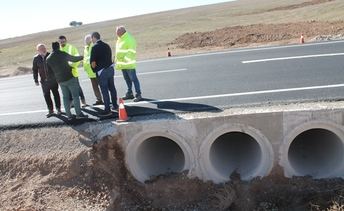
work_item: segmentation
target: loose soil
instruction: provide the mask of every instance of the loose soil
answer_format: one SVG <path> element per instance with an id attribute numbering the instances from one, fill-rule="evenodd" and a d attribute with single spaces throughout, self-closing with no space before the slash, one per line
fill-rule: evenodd
<path id="1" fill-rule="evenodd" d="M 219 47 L 224 48 L 228 48 L 246 46 L 259 43 L 260 44 L 265 44 L 280 41 L 284 41 L 295 42 L 303 34 L 305 37 L 306 42 L 317 36 L 324 35 L 333 35 L 344 34 L 344 21 L 330 22 L 323 22 L 311 21 L 309 22 L 290 23 L 278 24 L 259 24 L 244 26 L 240 26 L 228 27 L 206 32 L 196 32 L 183 34 L 170 43 L 171 46 L 187 50 L 197 48 L 201 48 L 210 47 L 214 48 Z"/>
<path id="2" fill-rule="evenodd" d="M 186 176 L 187 172 L 176 174 L 158 176 L 143 184 L 136 181 L 125 168 L 124 154 L 120 146 L 122 140 L 120 136 L 107 136 L 96 142 L 86 137 L 84 133 L 68 127 L 51 128 L 0 131 L 0 210 L 122 210 L 327 210 L 341 210 L 344 203 L 343 195 L 344 183 L 342 179 L 317 180 L 307 177 L 285 178 L 281 169 L 276 168 L 270 176 L 262 178 L 257 178 L 249 182 L 240 181 L 240 175 L 235 173 L 230 176 L 231 181 L 225 184 L 217 185 L 197 179 L 190 179 Z"/>

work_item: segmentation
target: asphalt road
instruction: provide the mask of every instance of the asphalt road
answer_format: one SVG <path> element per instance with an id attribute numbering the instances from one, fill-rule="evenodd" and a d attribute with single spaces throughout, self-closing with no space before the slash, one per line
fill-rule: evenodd
<path id="1" fill-rule="evenodd" d="M 161 112 L 169 113 L 204 110 L 220 110 L 228 107 L 252 104 L 328 100 L 344 99 L 344 41 L 335 41 L 300 45 L 295 45 L 268 47 L 249 49 L 242 49 L 204 54 L 140 61 L 137 69 L 141 83 L 143 96 L 147 101 L 136 103 L 126 102 L 127 109 L 130 116 L 143 115 Z M 58 123 L 63 122 L 58 118 L 46 118 L 46 107 L 40 87 L 35 86 L 31 75 L 0 79 L 0 126 L 41 124 Z M 87 102 L 91 105 L 95 101 L 90 82 L 81 68 L 81 85 L 85 93 Z M 119 96 L 125 95 L 126 87 L 120 71 L 116 71 L 115 82 Z M 97 120 L 95 109 L 89 106 L 85 111 L 90 114 L 91 119 Z"/>

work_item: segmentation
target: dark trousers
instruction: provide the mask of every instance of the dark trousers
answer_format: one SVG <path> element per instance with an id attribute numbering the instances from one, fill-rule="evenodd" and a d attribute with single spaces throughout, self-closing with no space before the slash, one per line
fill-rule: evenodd
<path id="1" fill-rule="evenodd" d="M 131 95 L 133 94 L 132 89 L 133 83 L 135 88 L 136 94 L 137 95 L 141 95 L 141 92 L 140 83 L 137 76 L 136 71 L 135 69 L 124 69 L 123 71 L 122 69 L 123 76 L 127 85 L 128 89 L 127 91 L 127 95 Z"/>
<path id="2" fill-rule="evenodd" d="M 61 109 L 61 102 L 59 93 L 58 88 L 59 88 L 57 82 L 53 81 L 42 81 L 41 84 L 42 89 L 46 104 L 49 111 L 53 111 L 54 109 L 53 104 L 50 93 L 52 92 L 53 94 L 55 104 L 55 108 L 58 110 Z"/>
<path id="3" fill-rule="evenodd" d="M 93 90 L 93 91 L 98 102 L 101 102 L 102 101 L 102 97 L 100 91 L 98 82 L 97 78 L 90 78 Z"/>
<path id="4" fill-rule="evenodd" d="M 111 99 L 113 106 L 113 107 L 117 108 L 118 107 L 117 102 L 117 93 L 114 82 L 114 69 L 111 65 L 111 67 L 106 68 L 102 71 L 100 76 L 97 77 L 98 81 L 103 97 L 105 109 L 105 112 L 109 112 L 111 111 L 110 106 L 110 97 L 111 95 Z M 109 94 L 110 92 L 110 96 Z"/>

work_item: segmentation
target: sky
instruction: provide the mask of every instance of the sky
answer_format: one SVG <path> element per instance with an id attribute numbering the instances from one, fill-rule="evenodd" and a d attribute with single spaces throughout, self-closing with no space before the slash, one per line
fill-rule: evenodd
<path id="1" fill-rule="evenodd" d="M 195 6 L 225 2 L 225 0 L 167 0 L 129 0 L 125 1 L 111 0 L 9 0 L 1 2 L 0 13 L 0 39 L 2 39 L 19 36 L 27 34 L 55 29 L 69 27 L 69 23 L 74 20 L 83 22 L 84 24 L 126 17 L 155 12 Z"/>

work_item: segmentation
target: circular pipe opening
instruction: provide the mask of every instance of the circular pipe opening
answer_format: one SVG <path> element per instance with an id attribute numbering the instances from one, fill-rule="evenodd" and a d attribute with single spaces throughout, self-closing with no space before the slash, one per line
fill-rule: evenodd
<path id="1" fill-rule="evenodd" d="M 298 135 L 292 142 L 288 150 L 288 158 L 291 166 L 299 175 L 303 176 L 324 177 L 334 172 L 342 166 L 343 162 L 344 149 L 342 140 L 334 133 L 328 130 L 324 129 L 310 129 Z"/>
<path id="2" fill-rule="evenodd" d="M 142 172 L 148 177 L 156 176 L 170 173 L 174 172 L 175 173 L 183 171 L 185 166 L 185 156 L 183 151 L 181 147 L 174 141 L 168 138 L 160 136 L 156 136 L 147 139 L 140 145 L 137 151 L 137 163 Z"/>
<path id="3" fill-rule="evenodd" d="M 210 161 L 216 171 L 223 177 L 229 179 L 230 175 L 235 171 L 239 173 L 243 179 L 251 177 L 255 175 L 256 171 L 260 164 L 262 160 L 262 151 L 260 146 L 258 142 L 251 136 L 245 133 L 239 132 L 230 132 L 220 136 L 215 140 L 211 146 L 209 155 Z"/>

